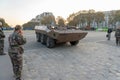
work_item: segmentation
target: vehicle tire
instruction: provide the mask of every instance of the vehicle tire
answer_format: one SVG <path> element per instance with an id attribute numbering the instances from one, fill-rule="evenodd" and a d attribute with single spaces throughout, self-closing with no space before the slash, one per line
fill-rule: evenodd
<path id="1" fill-rule="evenodd" d="M 36 36 L 37 42 L 40 42 L 41 38 L 40 40 L 41 36 L 39 33 L 36 33 Z"/>
<path id="2" fill-rule="evenodd" d="M 49 48 L 53 48 L 55 45 L 55 40 L 53 38 L 49 37 L 47 37 L 46 44 L 47 47 Z"/>
<path id="3" fill-rule="evenodd" d="M 78 44 L 79 42 L 79 40 L 75 41 L 72 41 L 69 43 L 73 46 Z"/>
<path id="4" fill-rule="evenodd" d="M 46 44 L 46 36 L 43 34 L 41 34 L 41 38 L 40 41 L 42 44 Z"/>

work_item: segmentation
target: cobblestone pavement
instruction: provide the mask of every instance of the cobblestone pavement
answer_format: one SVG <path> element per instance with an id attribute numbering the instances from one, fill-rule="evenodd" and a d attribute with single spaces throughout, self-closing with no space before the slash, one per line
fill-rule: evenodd
<path id="1" fill-rule="evenodd" d="M 6 56 L 0 56 L 0 80 L 13 80 L 12 66 L 10 62 L 10 59 L 8 55 L 4 55 Z M 6 38 L 5 39 L 5 50 L 4 50 L 7 54 L 8 48 L 8 39 L 7 41 L 8 37 L 8 34 L 12 33 L 10 32 L 12 31 L 6 31 L 8 32 L 5 31 Z"/>
<path id="2" fill-rule="evenodd" d="M 27 36 L 28 42 L 26 46 L 24 47 L 26 48 L 24 58 L 24 76 L 25 80 L 120 80 L 120 65 L 119 60 L 120 62 L 120 47 L 116 46 L 115 43 L 114 33 L 112 33 L 112 37 L 110 41 L 107 41 L 106 36 L 105 38 L 106 33 L 104 32 L 88 32 L 88 35 L 82 40 L 80 42 L 77 46 L 70 46 L 70 44 L 58 45 L 55 48 L 51 49 L 48 48 L 40 43 L 36 42 L 35 36 L 33 32 L 30 33 L 26 33 L 30 36 Z"/>
<path id="3" fill-rule="evenodd" d="M 70 46 L 70 43 L 57 45 L 55 48 L 50 49 L 40 43 L 36 42 L 35 32 L 33 31 L 26 31 L 24 32 L 27 39 L 27 43 L 25 46 L 24 59 L 24 63 L 23 74 L 24 80 L 120 80 L 120 62 L 119 64 L 120 58 L 120 47 L 115 45 L 115 42 L 114 33 L 112 33 L 112 37 L 110 41 L 107 41 L 106 36 L 105 38 L 106 33 L 104 32 L 91 32 L 93 31 L 88 32 L 88 35 L 82 40 L 80 40 L 79 44 L 76 46 Z M 3 69 L 0 68 L 0 80 L 12 80 L 12 71 L 10 63 L 8 56 L 7 55 L 3 57 L 1 55 L 0 62 L 0 66 L 1 68 L 1 64 Z M 8 44 L 6 38 L 5 49 L 7 51 Z M 12 32 L 6 32 L 6 35 L 10 34 Z M 6 64 L 5 65 L 2 61 L 6 62 Z M 2 76 L 7 76 L 7 78 L 6 78 Z M 4 73 L 1 72 L 5 71 L 4 72 Z"/>

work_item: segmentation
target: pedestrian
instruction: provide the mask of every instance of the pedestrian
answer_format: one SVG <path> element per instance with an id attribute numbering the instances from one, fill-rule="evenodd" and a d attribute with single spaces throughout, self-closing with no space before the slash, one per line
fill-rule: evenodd
<path id="1" fill-rule="evenodd" d="M 116 44 L 116 45 L 120 45 L 120 27 L 118 27 L 115 32 Z"/>
<path id="2" fill-rule="evenodd" d="M 13 67 L 13 71 L 15 78 L 15 80 L 22 80 L 21 77 L 22 70 L 23 64 L 23 53 L 24 51 L 23 46 L 26 42 L 26 40 L 23 36 L 22 27 L 20 25 L 16 25 L 14 31 L 11 35 L 10 34 L 8 39 L 9 43 L 9 47 L 8 51 L 11 61 Z"/>
<path id="3" fill-rule="evenodd" d="M 108 28 L 107 35 L 108 40 L 110 40 L 112 31 L 112 28 Z"/>
<path id="4" fill-rule="evenodd" d="M 2 22 L 0 22 L 0 55 L 6 55 L 6 53 L 4 53 L 4 40 L 5 36 L 2 28 Z"/>

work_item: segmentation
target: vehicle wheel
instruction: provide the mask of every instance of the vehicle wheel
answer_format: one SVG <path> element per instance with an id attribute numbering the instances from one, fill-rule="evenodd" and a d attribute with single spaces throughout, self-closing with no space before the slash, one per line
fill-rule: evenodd
<path id="1" fill-rule="evenodd" d="M 79 42 L 79 40 L 75 41 L 71 41 L 70 44 L 73 45 L 77 45 Z"/>
<path id="2" fill-rule="evenodd" d="M 36 36 L 37 42 L 40 42 L 41 35 L 38 33 L 36 33 Z"/>
<path id="3" fill-rule="evenodd" d="M 55 40 L 53 38 L 47 37 L 46 44 L 47 47 L 49 48 L 53 48 L 55 45 Z"/>
<path id="4" fill-rule="evenodd" d="M 43 34 L 41 34 L 41 37 L 40 42 L 43 44 L 47 43 L 46 42 L 46 36 Z"/>

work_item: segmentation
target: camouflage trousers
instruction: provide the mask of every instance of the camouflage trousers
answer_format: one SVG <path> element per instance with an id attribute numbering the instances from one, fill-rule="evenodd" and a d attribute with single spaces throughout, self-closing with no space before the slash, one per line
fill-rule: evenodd
<path id="1" fill-rule="evenodd" d="M 116 45 L 120 45 L 120 37 L 116 37 Z"/>
<path id="2" fill-rule="evenodd" d="M 22 53 L 17 52 L 19 53 L 13 53 L 9 52 L 9 54 L 13 68 L 13 72 L 16 78 L 21 78 L 22 68 L 23 64 Z"/>
<path id="3" fill-rule="evenodd" d="M 3 54 L 4 52 L 4 40 L 0 40 L 0 54 Z"/>

